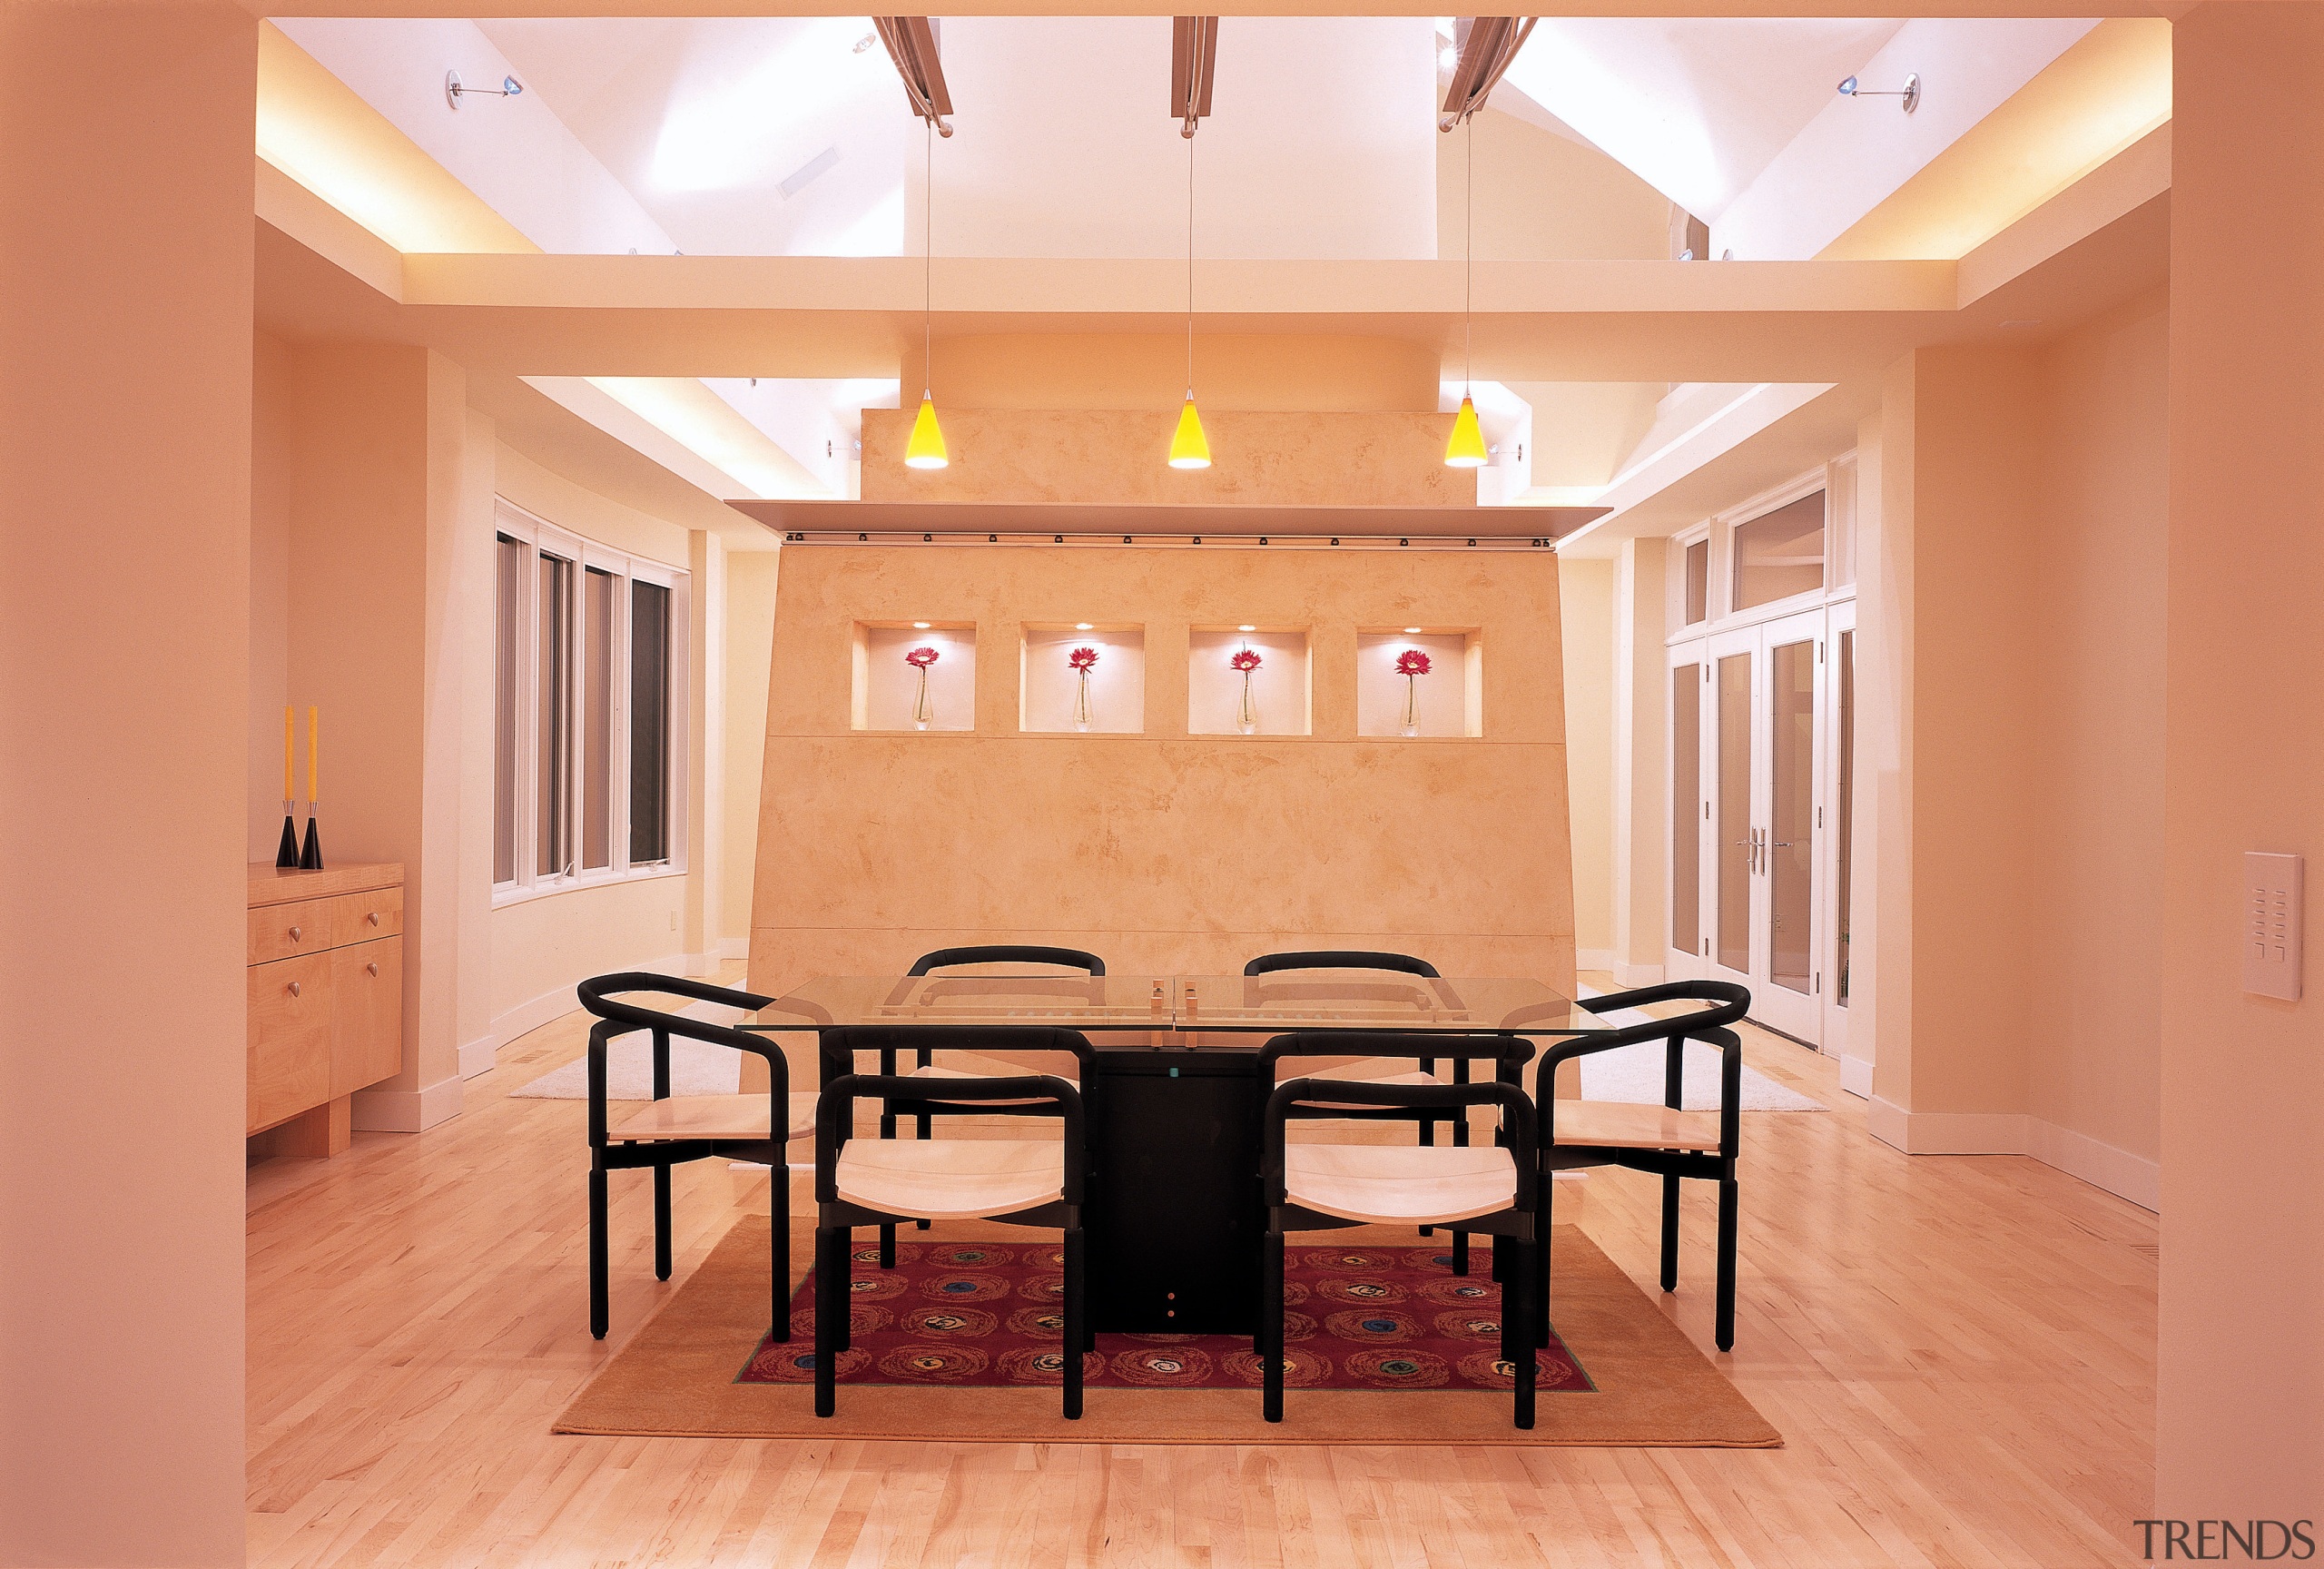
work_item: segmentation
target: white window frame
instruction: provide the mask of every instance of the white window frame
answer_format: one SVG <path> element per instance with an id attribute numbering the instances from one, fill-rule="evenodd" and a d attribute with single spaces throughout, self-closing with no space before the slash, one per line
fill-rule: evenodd
<path id="1" fill-rule="evenodd" d="M 495 498 L 496 574 L 498 539 L 513 539 L 527 548 L 527 569 L 518 596 L 516 778 L 503 782 L 495 765 L 495 812 L 502 788 L 514 788 L 515 876 L 492 885 L 495 906 L 596 886 L 687 874 L 690 856 L 688 721 L 691 617 L 690 574 L 660 562 L 622 552 L 575 535 L 501 498 Z M 660 587 L 671 592 L 665 726 L 669 857 L 663 861 L 631 863 L 629 808 L 631 749 L 630 627 L 633 581 Z M 574 650 L 566 727 L 572 752 L 566 809 L 571 814 L 575 861 L 571 871 L 538 868 L 540 735 L 538 559 L 544 553 L 571 561 L 574 568 Z M 583 868 L 582 773 L 589 647 L 586 609 L 586 573 L 604 571 L 615 578 L 606 787 L 610 821 L 607 866 Z"/>
<path id="2" fill-rule="evenodd" d="M 1669 537 L 1666 589 L 1666 646 L 1855 598 L 1855 532 L 1857 469 L 1856 453 L 1852 450 Z M 1825 586 L 1739 611 L 1734 608 L 1734 536 L 1737 528 L 1820 489 L 1827 494 Z M 1689 624 L 1684 621 L 1684 566 L 1686 547 L 1708 540 L 1709 547 L 1707 620 Z"/>

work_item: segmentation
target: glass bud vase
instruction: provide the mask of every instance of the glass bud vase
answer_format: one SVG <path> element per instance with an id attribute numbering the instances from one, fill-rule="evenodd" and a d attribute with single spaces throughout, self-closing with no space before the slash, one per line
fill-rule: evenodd
<path id="1" fill-rule="evenodd" d="M 1407 694 L 1400 733 L 1403 737 L 1415 737 L 1418 734 L 1417 696 L 1417 676 L 1408 674 L 1406 677 L 1407 683 Z"/>
<path id="2" fill-rule="evenodd" d="M 1073 727 L 1078 732 L 1087 732 L 1091 728 L 1092 715 L 1088 671 L 1079 670 Z"/>
<path id="3" fill-rule="evenodd" d="M 1237 725 L 1239 733 L 1245 735 L 1252 735 L 1256 732 L 1257 720 L 1250 671 L 1242 671 L 1242 686 L 1237 712 Z"/>
<path id="4" fill-rule="evenodd" d="M 917 668 L 918 683 L 912 715 L 914 729 L 926 731 L 932 724 L 932 706 L 928 686 L 928 670 L 924 665 Z"/>

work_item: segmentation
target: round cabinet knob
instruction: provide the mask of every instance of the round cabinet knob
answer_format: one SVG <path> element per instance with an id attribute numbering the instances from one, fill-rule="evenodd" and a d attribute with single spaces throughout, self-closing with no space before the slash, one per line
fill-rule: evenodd
<path id="1" fill-rule="evenodd" d="M 379 973 L 379 964 L 375 962 L 370 962 L 366 965 L 367 972 L 375 977 Z"/>
<path id="2" fill-rule="evenodd" d="M 380 924 L 380 914 L 377 912 L 372 912 L 368 914 L 368 923 L 375 928 Z"/>
<path id="3" fill-rule="evenodd" d="M 289 983 L 288 990 L 290 996 L 297 999 L 301 993 L 301 987 L 300 982 L 294 981 Z"/>
<path id="4" fill-rule="evenodd" d="M 293 925 L 288 929 L 288 934 L 290 940 L 294 942 L 301 941 L 302 932 L 300 926 Z"/>

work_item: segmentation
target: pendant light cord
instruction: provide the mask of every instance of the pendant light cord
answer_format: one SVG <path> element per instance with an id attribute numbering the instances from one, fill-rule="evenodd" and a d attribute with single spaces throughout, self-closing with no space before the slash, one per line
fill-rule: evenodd
<path id="1" fill-rule="evenodd" d="M 1187 399 L 1191 402 L 1194 365 L 1194 262 L 1195 186 L 1194 136 L 1187 135 L 1188 158 L 1187 283 Z"/>
<path id="2" fill-rule="evenodd" d="M 1464 143 L 1466 166 L 1464 183 L 1464 399 L 1471 395 L 1472 370 L 1472 322 L 1473 291 L 1473 138 L 1474 116 L 1471 114 L 1466 123 Z"/>
<path id="3" fill-rule="evenodd" d="M 924 207 L 923 228 L 924 252 L 924 346 L 923 350 L 924 400 L 932 400 L 932 147 L 934 137 L 934 120 L 927 121 L 923 188 Z"/>

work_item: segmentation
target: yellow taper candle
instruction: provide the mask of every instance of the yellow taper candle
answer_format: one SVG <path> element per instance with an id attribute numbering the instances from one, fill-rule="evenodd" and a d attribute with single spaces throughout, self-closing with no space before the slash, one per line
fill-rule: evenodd
<path id="1" fill-rule="evenodd" d="M 319 709 L 315 706 L 310 706 L 308 720 L 309 743 L 308 798 L 310 804 L 318 799 L 317 774 Z"/>
<path id="2" fill-rule="evenodd" d="M 294 713 L 291 706 L 286 704 L 285 718 L 284 789 L 283 797 L 287 804 L 294 796 Z"/>

